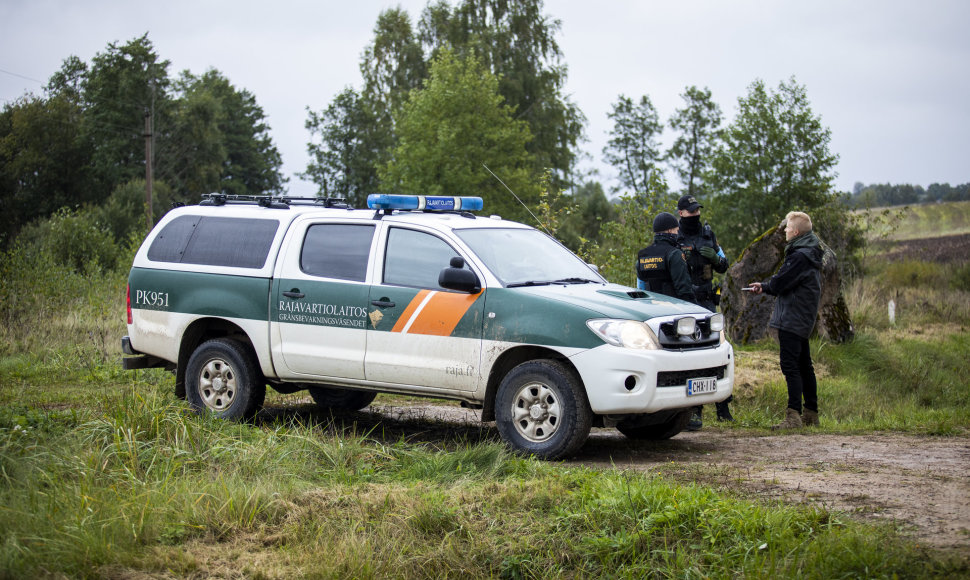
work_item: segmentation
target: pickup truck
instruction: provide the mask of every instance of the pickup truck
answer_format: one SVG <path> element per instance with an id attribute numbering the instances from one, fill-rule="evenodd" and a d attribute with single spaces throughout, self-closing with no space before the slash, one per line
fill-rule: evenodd
<path id="1" fill-rule="evenodd" d="M 197 205 L 174 208 L 159 221 L 135 256 L 128 280 L 127 313 L 128 335 L 122 338 L 124 369 L 164 367 L 175 373 L 175 392 L 199 412 L 234 420 L 253 416 L 263 405 L 267 385 L 285 394 L 305 390 L 320 406 L 353 411 L 367 407 L 379 392 L 456 400 L 481 411 L 482 421 L 494 421 L 502 437 L 514 451 L 552 460 L 577 452 L 593 427 L 613 427 L 633 439 L 666 439 L 684 430 L 694 406 L 725 400 L 732 392 L 734 377 L 733 347 L 726 341 L 723 317 L 691 303 L 607 282 L 596 270 L 547 234 L 520 223 L 474 214 L 482 209 L 481 198 L 370 195 L 368 209 L 352 209 L 330 198 L 244 197 L 210 194 Z"/>

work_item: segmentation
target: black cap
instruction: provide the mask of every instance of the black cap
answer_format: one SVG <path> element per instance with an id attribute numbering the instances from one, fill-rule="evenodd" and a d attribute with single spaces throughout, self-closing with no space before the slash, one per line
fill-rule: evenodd
<path id="1" fill-rule="evenodd" d="M 679 221 L 673 214 L 666 212 L 661 212 L 654 218 L 653 225 L 653 229 L 654 233 L 665 232 L 671 229 L 679 227 Z"/>
<path id="2" fill-rule="evenodd" d="M 694 196 L 690 195 L 683 195 L 679 200 L 677 206 L 678 210 L 696 211 L 698 209 L 704 207 L 698 203 Z"/>

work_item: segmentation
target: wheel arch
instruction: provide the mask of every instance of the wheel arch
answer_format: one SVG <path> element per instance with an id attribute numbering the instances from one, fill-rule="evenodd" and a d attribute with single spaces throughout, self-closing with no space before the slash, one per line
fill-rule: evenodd
<path id="1" fill-rule="evenodd" d="M 194 351 L 204 342 L 218 338 L 229 338 L 242 344 L 247 353 L 253 359 L 258 373 L 261 368 L 260 361 L 252 341 L 248 334 L 238 325 L 230 321 L 219 318 L 201 318 L 192 322 L 183 332 L 180 344 L 176 372 L 175 393 L 177 397 L 184 399 L 186 395 L 185 372 L 186 366 Z"/>
<path id="2" fill-rule="evenodd" d="M 491 367 L 486 385 L 486 390 L 483 403 L 482 416 L 482 421 L 495 421 L 495 401 L 499 385 L 507 374 L 518 365 L 532 360 L 547 359 L 555 360 L 561 363 L 570 370 L 585 391 L 586 387 L 578 371 L 571 361 L 561 353 L 553 349 L 540 346 L 529 345 L 509 349 L 502 353 Z"/>

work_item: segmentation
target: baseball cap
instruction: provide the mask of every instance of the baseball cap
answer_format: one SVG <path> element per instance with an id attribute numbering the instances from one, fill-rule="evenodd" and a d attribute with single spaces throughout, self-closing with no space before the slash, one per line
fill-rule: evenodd
<path id="1" fill-rule="evenodd" d="M 678 202 L 677 207 L 678 210 L 685 210 L 693 212 L 700 208 L 704 207 L 703 205 L 699 204 L 694 196 L 689 194 L 681 197 Z"/>

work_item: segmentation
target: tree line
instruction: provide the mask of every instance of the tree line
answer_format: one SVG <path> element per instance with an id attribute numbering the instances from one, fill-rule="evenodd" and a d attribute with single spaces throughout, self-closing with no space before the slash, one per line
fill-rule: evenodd
<path id="1" fill-rule="evenodd" d="M 575 164 L 586 118 L 563 93 L 567 73 L 556 38 L 561 22 L 544 14 L 541 0 L 463 0 L 455 6 L 441 0 L 429 3 L 415 22 L 401 7 L 383 11 L 377 19 L 373 39 L 364 50 L 360 62 L 362 87 L 347 87 L 321 112 L 310 111 L 306 125 L 311 135 L 309 150 L 312 160 L 303 176 L 318 184 L 322 194 L 344 196 L 360 207 L 368 194 L 377 191 L 482 195 L 489 211 L 519 220 L 529 215 L 508 193 L 507 188 L 533 209 L 538 201 L 539 177 L 545 174 L 559 187 L 569 187 L 575 180 Z"/>
<path id="2" fill-rule="evenodd" d="M 737 102 L 735 116 L 729 124 L 708 88 L 685 87 L 682 106 L 662 122 L 648 95 L 618 97 L 608 116 L 614 124 L 602 156 L 619 174 L 620 186 L 607 193 L 596 179 L 577 170 L 586 117 L 564 92 L 567 70 L 557 39 L 561 22 L 545 13 L 542 0 L 457 0 L 431 0 L 416 19 L 399 7 L 382 11 L 360 59 L 361 86 L 344 88 L 323 110 L 307 110 L 309 164 L 300 175 L 318 185 L 319 195 L 344 197 L 360 208 L 370 192 L 481 195 L 489 212 L 536 225 L 534 215 L 562 241 L 619 281 L 632 282 L 631 256 L 651 239 L 650 223 L 655 212 L 674 209 L 677 196 L 688 192 L 699 199 L 730 259 L 794 208 L 818 215 L 831 245 L 850 253 L 862 240 L 843 210 L 860 192 L 839 194 L 832 185 L 838 156 L 829 150 L 831 134 L 811 108 L 806 89 L 792 77 L 772 88 L 756 78 Z M 108 232 L 98 247 L 143 229 L 146 116 L 152 138 L 156 217 L 173 201 L 196 202 L 200 193 L 214 191 L 236 194 L 283 193 L 287 179 L 280 172 L 281 160 L 254 94 L 236 87 L 215 68 L 198 75 L 185 71 L 173 77 L 146 35 L 123 44 L 112 43 L 89 64 L 70 56 L 50 79 L 42 96 L 27 95 L 0 110 L 0 244 L 6 245 L 29 223 L 55 216 L 61 225 L 81 218 L 88 231 Z M 24 231 L 37 239 L 50 225 L 40 224 Z M 672 145 L 663 151 L 660 138 L 667 129 L 673 133 Z M 963 195 L 948 186 L 939 197 Z M 665 176 L 675 175 L 680 187 L 669 186 Z"/>
<path id="3" fill-rule="evenodd" d="M 846 197 L 846 205 L 855 208 L 866 208 L 933 203 L 970 200 L 970 183 L 960 184 L 952 187 L 949 183 L 934 183 L 925 188 L 919 185 L 905 184 L 873 184 L 867 185 L 857 182 L 854 186 L 851 195 Z"/>
<path id="4" fill-rule="evenodd" d="M 556 39 L 560 22 L 544 14 L 542 1 L 463 0 L 453 7 L 446 1 L 429 2 L 415 22 L 403 8 L 386 10 L 378 17 L 373 38 L 361 56 L 362 87 L 347 87 L 322 111 L 310 111 L 306 125 L 313 138 L 308 148 L 313 159 L 303 176 L 317 183 L 322 193 L 347 197 L 359 206 L 368 192 L 386 190 L 408 193 L 461 193 L 483 196 L 490 211 L 527 222 L 533 219 L 508 190 L 530 207 L 552 202 L 562 215 L 556 235 L 572 248 L 594 259 L 619 253 L 604 249 L 600 225 L 617 222 L 626 229 L 614 235 L 640 246 L 649 242 L 649 213 L 671 208 L 678 193 L 690 193 L 701 199 L 717 226 L 720 241 L 736 255 L 755 237 L 777 223 L 790 209 L 817 210 L 832 202 L 835 156 L 829 149 L 831 133 L 811 109 L 806 90 L 793 77 L 773 89 L 756 79 L 740 102 L 734 122 L 722 127 L 723 116 L 709 89 L 690 86 L 683 91 L 684 106 L 663 123 L 647 94 L 634 99 L 621 94 L 608 116 L 614 122 L 603 158 L 618 171 L 621 186 L 610 193 L 620 196 L 610 204 L 601 184 L 578 172 L 576 146 L 584 139 L 582 112 L 563 95 L 566 71 Z M 661 152 L 660 137 L 667 127 L 676 134 L 670 149 Z M 669 173 L 677 175 L 683 189 L 673 190 L 663 177 Z M 544 189 L 565 189 L 569 194 L 540 198 Z M 640 212 L 628 216 L 620 205 L 629 202 Z"/>
<path id="5" fill-rule="evenodd" d="M 125 43 L 111 43 L 88 64 L 71 55 L 50 78 L 41 96 L 30 94 L 4 106 L 0 114 L 0 242 L 9 242 L 27 222 L 52 215 L 60 208 L 100 207 L 102 222 L 123 238 L 129 228 L 143 224 L 146 170 L 145 128 L 151 133 L 155 215 L 160 217 L 173 201 L 197 203 L 200 193 L 218 191 L 239 194 L 282 191 L 285 180 L 280 173 L 281 157 L 272 141 L 262 108 L 250 92 L 237 88 L 215 68 L 198 75 L 185 70 L 173 78 L 169 72 L 170 62 L 158 57 L 147 34 Z"/>
<path id="6" fill-rule="evenodd" d="M 806 88 L 793 77 L 772 88 L 759 79 L 751 83 L 746 94 L 738 99 L 736 116 L 730 124 L 722 126 L 723 116 L 709 89 L 690 86 L 681 95 L 684 105 L 673 113 L 666 123 L 662 123 L 648 95 L 635 100 L 621 95 L 608 116 L 615 122 L 604 154 L 607 161 L 618 169 L 622 186 L 667 208 L 673 207 L 668 199 L 666 205 L 657 203 L 671 196 L 663 181 L 657 178 L 668 170 L 679 178 L 683 188 L 673 193 L 694 195 L 705 207 L 704 217 L 714 223 L 721 244 L 734 259 L 751 240 L 775 225 L 791 209 L 815 212 L 831 204 L 836 197 L 833 184 L 838 156 L 830 151 L 831 132 L 811 109 Z M 663 152 L 657 144 L 666 126 L 675 132 L 671 148 Z"/>

